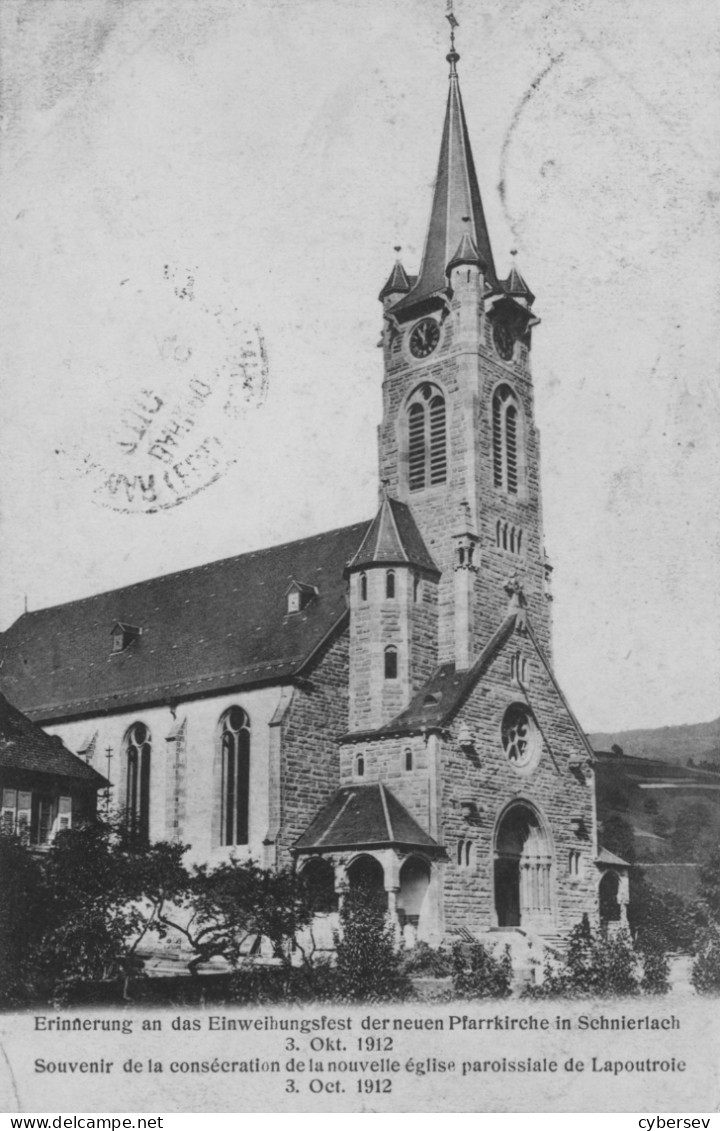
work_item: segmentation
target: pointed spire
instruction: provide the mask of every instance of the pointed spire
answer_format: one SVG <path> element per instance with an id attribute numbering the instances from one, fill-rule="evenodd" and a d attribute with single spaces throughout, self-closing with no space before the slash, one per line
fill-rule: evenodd
<path id="1" fill-rule="evenodd" d="M 503 289 L 507 295 L 520 299 L 524 299 L 530 308 L 535 299 L 535 295 L 531 292 L 517 266 L 516 259 L 517 252 L 514 248 L 511 252 L 513 259 L 510 273 L 506 280 L 502 282 Z"/>
<path id="2" fill-rule="evenodd" d="M 497 287 L 497 278 L 462 101 L 456 67 L 459 56 L 454 47 L 454 32 L 457 22 L 450 11 L 448 17 L 451 24 L 451 50 L 447 57 L 450 64 L 450 86 L 430 218 L 419 276 L 413 288 L 397 305 L 397 309 L 407 307 L 447 289 L 446 268 L 463 245 L 464 227 L 463 217 L 469 216 L 469 235 L 488 281 L 493 287 Z"/>
<path id="3" fill-rule="evenodd" d="M 397 256 L 394 266 L 388 279 L 381 291 L 378 297 L 381 302 L 386 298 L 394 294 L 405 294 L 409 292 L 411 287 L 410 281 L 401 262 L 399 255 L 401 247 L 397 246 L 393 249 L 397 252 Z"/>

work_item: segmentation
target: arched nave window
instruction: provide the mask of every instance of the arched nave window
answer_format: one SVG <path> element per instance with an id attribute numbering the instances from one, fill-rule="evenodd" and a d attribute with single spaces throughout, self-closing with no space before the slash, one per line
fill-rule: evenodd
<path id="1" fill-rule="evenodd" d="M 125 738 L 126 777 L 125 810 L 127 826 L 132 836 L 144 841 L 149 839 L 151 762 L 151 743 L 150 732 L 144 723 L 136 722 L 128 729 Z"/>
<path id="2" fill-rule="evenodd" d="M 250 723 L 247 714 L 239 707 L 233 705 L 221 718 L 222 775 L 221 793 L 222 807 L 221 843 L 225 845 L 244 845 L 248 843 L 249 821 L 250 747 Z"/>

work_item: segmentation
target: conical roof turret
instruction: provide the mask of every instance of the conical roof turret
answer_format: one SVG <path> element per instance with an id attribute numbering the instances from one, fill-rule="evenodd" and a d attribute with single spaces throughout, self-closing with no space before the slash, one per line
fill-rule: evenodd
<path id="1" fill-rule="evenodd" d="M 439 570 L 426 547 L 409 506 L 389 496 L 384 489 L 380 507 L 357 552 L 348 564 L 346 572 L 377 565 L 389 566 L 396 565 L 414 566 L 439 577 Z"/>
<path id="2" fill-rule="evenodd" d="M 509 276 L 502 283 L 502 287 L 505 293 L 511 297 L 525 300 L 528 306 L 532 306 L 536 296 L 531 291 L 518 268 L 514 257 L 511 269 Z M 513 258 L 516 253 L 513 251 Z"/>
<path id="3" fill-rule="evenodd" d="M 381 302 L 385 300 L 385 298 L 394 294 L 405 294 L 409 292 L 411 288 L 411 282 L 403 266 L 398 254 L 396 261 L 390 274 L 378 297 Z M 399 253 L 400 248 L 396 246 L 395 250 Z"/>

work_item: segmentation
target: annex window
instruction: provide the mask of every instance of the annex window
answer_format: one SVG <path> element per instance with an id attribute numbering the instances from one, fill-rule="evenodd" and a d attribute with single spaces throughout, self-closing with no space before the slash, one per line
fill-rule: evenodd
<path id="1" fill-rule="evenodd" d="M 30 792 L 25 792 L 9 789 L 2 789 L 2 826 L 3 832 L 9 835 L 16 835 L 25 840 L 29 840 L 30 836 L 32 801 L 32 796 Z"/>
<path id="2" fill-rule="evenodd" d="M 221 799 L 222 803 L 222 820 L 221 843 L 225 845 L 246 845 L 249 841 L 250 733 L 250 724 L 247 714 L 239 706 L 233 706 L 223 715 L 221 723 L 222 773 Z"/>
<path id="3" fill-rule="evenodd" d="M 367 601 L 368 593 L 368 585 L 367 576 L 364 572 L 360 574 L 359 582 L 360 596 L 360 600 L 364 602 Z"/>
<path id="4" fill-rule="evenodd" d="M 149 839 L 151 756 L 151 743 L 149 730 L 143 722 L 136 722 L 127 733 L 125 741 L 126 769 L 126 802 L 125 807 L 127 827 L 133 837 L 145 841 Z"/>
<path id="5" fill-rule="evenodd" d="M 355 776 L 359 777 L 363 777 L 365 773 L 365 760 L 363 754 L 357 754 L 355 761 Z"/>
<path id="6" fill-rule="evenodd" d="M 414 394 L 407 412 L 409 485 L 412 492 L 429 487 L 447 482 L 447 430 L 445 398 L 437 387 L 430 384 L 424 384 Z"/>
<path id="7" fill-rule="evenodd" d="M 398 660 L 397 647 L 390 646 L 385 649 L 384 656 L 384 673 L 385 679 L 397 679 L 398 673 Z"/>
<path id="8" fill-rule="evenodd" d="M 516 400 L 509 386 L 501 385 L 495 391 L 492 404 L 493 470 L 494 485 L 505 490 L 510 494 L 517 494 L 519 481 L 519 414 Z M 502 548 L 508 548 L 506 543 Z"/>
<path id="9" fill-rule="evenodd" d="M 386 574 L 386 599 L 394 599 L 396 595 L 396 576 L 394 570 L 388 570 Z"/>
<path id="10" fill-rule="evenodd" d="M 24 842 L 38 846 L 50 844 L 57 832 L 70 828 L 72 823 L 72 802 L 70 797 L 49 796 L 35 792 L 7 789 L 2 790 L 2 804 L 1 825 L 3 833 L 19 836 Z"/>
<path id="11" fill-rule="evenodd" d="M 407 747 L 403 753 L 403 764 L 405 772 L 409 772 L 413 770 L 413 753 L 411 748 Z"/>

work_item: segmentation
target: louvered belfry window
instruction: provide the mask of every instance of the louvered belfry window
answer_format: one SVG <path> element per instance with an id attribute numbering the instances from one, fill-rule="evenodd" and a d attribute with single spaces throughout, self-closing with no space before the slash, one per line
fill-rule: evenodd
<path id="1" fill-rule="evenodd" d="M 425 383 L 414 395 L 408 410 L 408 443 L 409 485 L 411 491 L 421 490 L 429 486 L 441 485 L 447 481 L 447 432 L 445 399 L 436 387 Z"/>
<path id="2" fill-rule="evenodd" d="M 494 485 L 505 490 L 510 494 L 518 494 L 519 472 L 519 428 L 518 409 L 512 392 L 507 385 L 501 385 L 495 392 L 493 397 L 492 412 L 493 474 Z"/>

